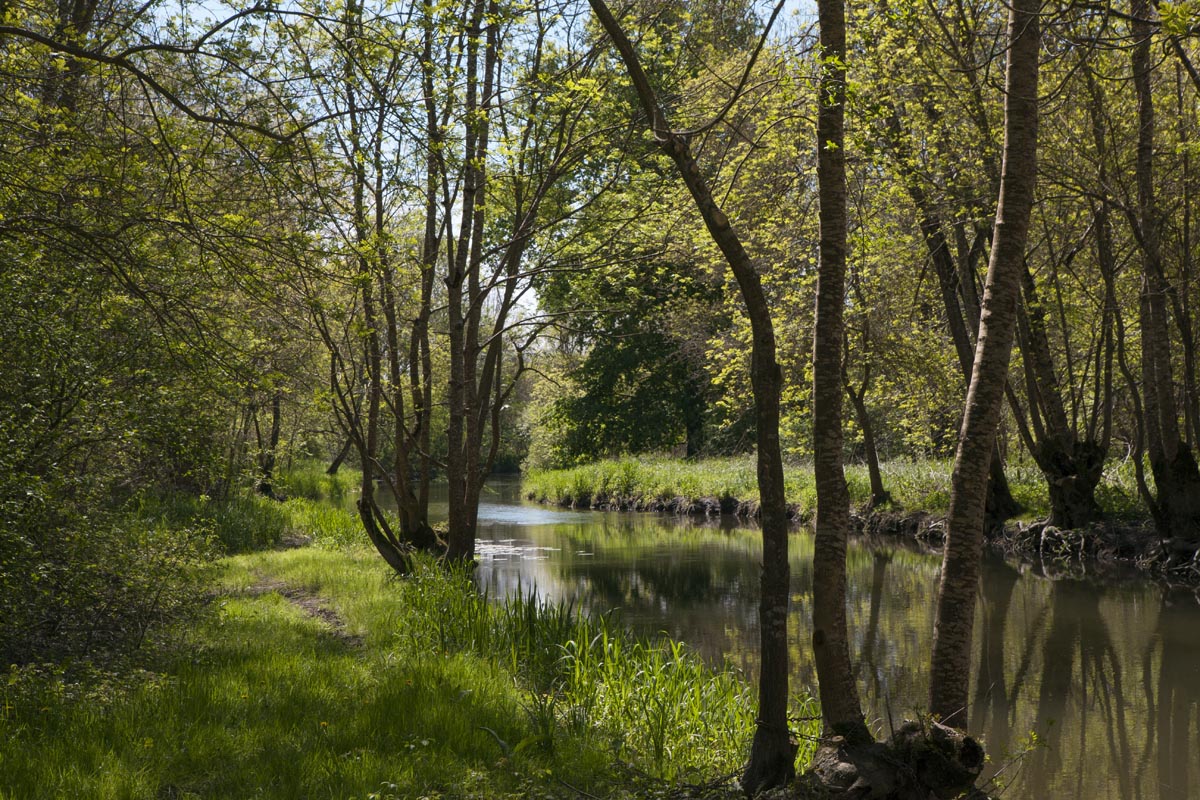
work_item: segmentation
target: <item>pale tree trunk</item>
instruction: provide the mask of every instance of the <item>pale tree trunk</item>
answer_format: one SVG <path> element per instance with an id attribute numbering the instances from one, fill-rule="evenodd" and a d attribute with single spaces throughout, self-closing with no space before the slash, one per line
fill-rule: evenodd
<path id="1" fill-rule="evenodd" d="M 789 735 L 787 715 L 789 669 L 788 665 L 787 628 L 790 575 L 788 560 L 788 528 L 779 437 L 779 421 L 782 374 L 776 359 L 773 323 L 759 276 L 735 229 L 715 201 L 684 136 L 672 131 L 631 43 L 603 0 L 589 0 L 591 7 L 620 54 L 650 124 L 656 143 L 674 161 L 714 242 L 719 246 L 737 281 L 752 329 L 751 376 L 756 416 L 757 471 L 763 551 L 762 580 L 759 610 L 760 634 L 759 704 L 756 729 L 748 764 L 742 778 L 742 788 L 751 795 L 763 789 L 787 784 L 794 777 L 797 746 Z"/>
<path id="2" fill-rule="evenodd" d="M 1008 28 L 1009 49 L 1006 76 L 1004 153 L 998 206 L 972 375 L 955 460 L 947 537 L 940 580 L 931 668 L 930 712 L 957 727 L 966 727 L 972 633 L 983 540 L 983 521 L 988 473 L 1005 394 L 1009 362 L 1016 325 L 1016 307 L 1036 181 L 1038 103 L 1039 3 L 1035 0 L 1016 0 L 1011 7 Z"/>
<path id="3" fill-rule="evenodd" d="M 817 0 L 820 32 L 817 134 L 817 165 L 820 227 L 818 280 L 813 343 L 813 422 L 814 468 L 817 496 L 813 566 L 813 624 L 812 639 L 823 717 L 827 730 L 852 740 L 869 740 L 850 661 L 846 617 L 846 546 L 850 526 L 848 490 L 842 464 L 843 431 L 842 417 L 844 317 L 847 236 L 844 122 L 845 90 L 845 21 L 843 0 Z"/>

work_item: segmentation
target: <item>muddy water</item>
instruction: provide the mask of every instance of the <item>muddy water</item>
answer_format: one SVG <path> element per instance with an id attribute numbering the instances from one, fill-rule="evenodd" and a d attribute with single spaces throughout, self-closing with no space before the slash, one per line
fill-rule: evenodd
<path id="1" fill-rule="evenodd" d="M 984 566 L 977 622 L 970 716 L 973 730 L 984 738 L 1005 798 L 1083 798 L 1101 800 L 1195 800 L 1200 797 L 1200 603 L 1192 592 L 1168 592 L 1151 584 L 1097 585 L 1081 580 L 1051 580 L 1034 569 L 993 561 Z M 520 502 L 516 483 L 491 486 L 480 511 L 479 572 L 494 594 L 533 588 L 550 598 L 572 598 L 593 610 L 617 609 L 630 627 L 682 639 L 713 662 L 726 659 L 753 674 L 757 636 L 756 604 L 760 548 L 758 534 L 727 520 L 717 524 L 645 514 L 557 510 Z M 857 542 L 848 557 L 852 657 L 870 720 L 881 734 L 923 706 L 940 558 L 888 542 Z M 800 690 L 817 684 L 806 641 L 811 619 L 811 535 L 800 531 L 791 538 L 793 687 Z"/>

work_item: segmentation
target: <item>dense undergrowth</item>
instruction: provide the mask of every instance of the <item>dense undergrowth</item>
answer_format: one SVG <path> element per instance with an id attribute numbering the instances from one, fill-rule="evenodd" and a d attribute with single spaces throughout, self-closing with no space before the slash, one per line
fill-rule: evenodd
<path id="1" fill-rule="evenodd" d="M 204 606 L 162 624 L 146 643 L 120 662 L 34 663 L 10 667 L 0 698 L 0 798 L 290 798 L 575 797 L 576 790 L 611 797 L 644 796 L 681 782 L 698 782 L 733 773 L 746 754 L 754 720 L 754 696 L 741 674 L 707 666 L 680 644 L 634 637 L 612 616 L 588 616 L 567 605 L 542 603 L 529 593 L 490 603 L 465 575 L 419 558 L 415 576 L 397 580 L 361 542 L 356 517 L 337 497 L 337 483 L 311 477 L 293 478 L 284 503 L 249 496 L 230 502 L 174 499 L 143 503 L 134 517 L 166 533 L 182 520 L 203 533 L 211 548 L 242 553 L 187 571 L 194 597 L 208 598 Z M 307 537 L 310 547 L 252 551 L 295 535 Z M 811 701 L 797 701 L 798 716 L 812 716 Z"/>
<path id="2" fill-rule="evenodd" d="M 206 565 L 218 556 L 275 546 L 287 536 L 314 536 L 333 544 L 357 540 L 357 518 L 345 500 L 358 475 L 350 471 L 328 477 L 316 463 L 302 463 L 283 478 L 284 493 L 292 499 L 280 503 L 248 491 L 220 499 L 180 492 L 168 494 L 140 493 L 118 504 L 98 494 L 94 498 L 42 481 L 0 477 L 0 557 L 0 665 L 69 662 L 74 670 L 89 670 L 100 664 L 116 670 L 162 626 L 187 618 L 196 608 Z"/>
<path id="3" fill-rule="evenodd" d="M 681 498 L 691 502 L 708 498 L 736 503 L 757 501 L 756 466 L 752 457 L 714 458 L 690 462 L 663 456 L 626 456 L 560 470 L 532 470 L 523 476 L 523 491 L 530 499 L 562 505 L 588 506 L 618 503 L 632 507 L 647 507 Z M 881 465 L 885 487 L 892 495 L 894 509 L 943 513 L 948 510 L 952 464 L 949 460 L 891 461 Z M 1103 508 L 1114 517 L 1139 517 L 1142 513 L 1131 464 L 1113 462 L 1106 471 L 1096 494 Z M 1028 516 L 1044 515 L 1049 506 L 1044 480 L 1035 465 L 1010 463 L 1007 468 L 1011 491 Z M 811 465 L 791 465 L 785 468 L 785 495 L 800 517 L 808 518 L 815 510 L 816 490 Z M 865 506 L 871 495 L 866 466 L 850 463 L 845 471 L 853 504 Z"/>

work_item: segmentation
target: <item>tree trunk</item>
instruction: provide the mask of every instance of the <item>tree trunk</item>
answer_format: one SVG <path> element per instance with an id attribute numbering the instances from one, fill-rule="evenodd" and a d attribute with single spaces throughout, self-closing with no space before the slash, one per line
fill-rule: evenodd
<path id="1" fill-rule="evenodd" d="M 949 524 L 940 581 L 931 668 L 930 711 L 956 727 L 966 728 L 972 632 L 983 539 L 983 521 L 988 473 L 1004 399 L 1015 325 L 1020 279 L 1036 182 L 1038 102 L 1039 4 L 1036 0 L 1016 0 L 1011 7 L 1008 28 L 1009 51 L 1006 73 L 1004 158 L 993 240 L 973 369 L 953 472 Z"/>
<path id="2" fill-rule="evenodd" d="M 1159 534 L 1165 539 L 1178 539 L 1186 542 L 1200 540 L 1200 470 L 1190 449 L 1181 439 L 1172 370 L 1167 301 L 1169 290 L 1161 254 L 1161 222 L 1154 190 L 1153 157 L 1155 119 L 1152 94 L 1152 10 L 1148 0 L 1131 0 L 1132 30 L 1134 41 L 1132 52 L 1132 73 L 1138 104 L 1138 135 L 1136 164 L 1140 237 L 1143 275 L 1140 309 L 1142 353 L 1142 377 L 1147 445 L 1156 486 Z"/>
<path id="3" fill-rule="evenodd" d="M 689 378 L 684 388 L 685 395 L 683 405 L 683 411 L 685 430 L 686 452 L 686 458 L 690 460 L 699 458 L 704 450 L 704 423 L 706 403 L 703 388 L 695 378 Z"/>
<path id="4" fill-rule="evenodd" d="M 487 140 L 487 114 L 480 114 L 480 37 L 475 33 L 481 29 L 485 4 L 483 0 L 471 3 L 470 19 L 466 26 L 467 40 L 464 115 L 467 120 L 467 131 L 463 158 L 465 165 L 457 250 L 447 279 L 450 357 L 449 421 L 447 432 L 448 528 L 447 559 L 465 561 L 473 559 L 475 546 L 474 510 L 469 502 L 474 478 L 468 460 L 468 419 L 474 412 L 470 383 L 478 351 L 468 335 L 470 310 L 464 315 L 464 300 L 469 294 L 469 272 L 478 262 L 483 224 L 483 194 L 486 177 L 483 157 Z"/>
<path id="5" fill-rule="evenodd" d="M 379 441 L 383 391 L 383 348 L 380 332 L 382 328 L 374 288 L 378 266 L 371 251 L 371 225 L 368 218 L 366 196 L 368 185 L 366 170 L 369 157 L 363 150 L 363 130 L 351 54 L 347 53 L 344 80 L 347 99 L 350 153 L 353 175 L 353 222 L 361 287 L 363 316 L 366 329 L 364 337 L 367 417 L 365 428 L 356 438 L 362 469 L 361 490 L 358 505 L 359 515 L 369 539 L 386 562 L 399 574 L 408 574 L 412 567 L 407 546 L 397 538 L 375 498 L 375 479 L 383 476 L 379 462 Z M 350 2 L 344 12 L 345 41 L 349 47 L 360 38 L 362 6 L 356 2 Z"/>
<path id="6" fill-rule="evenodd" d="M 326 470 L 326 474 L 332 476 L 337 474 L 341 465 L 344 461 L 353 445 L 353 439 L 348 436 Z"/>
<path id="7" fill-rule="evenodd" d="M 272 396 L 271 405 L 271 426 L 266 446 L 260 456 L 260 466 L 261 472 L 258 487 L 259 493 L 266 497 L 274 498 L 274 474 L 277 461 L 277 451 L 281 433 L 282 393 L 277 389 Z"/>
<path id="8" fill-rule="evenodd" d="M 749 761 L 742 777 L 742 787 L 750 796 L 763 789 L 786 785 L 794 777 L 797 746 L 790 736 L 787 716 L 789 675 L 787 633 L 790 573 L 788 561 L 788 527 L 779 436 L 779 421 L 782 372 L 776 360 L 774 328 L 760 278 L 735 229 L 715 201 L 684 136 L 673 132 L 630 42 L 603 0 L 589 0 L 591 7 L 620 54 L 649 121 L 656 142 L 675 163 L 715 243 L 719 246 L 737 281 L 752 329 L 751 376 L 756 415 L 757 473 L 760 497 L 760 517 L 763 545 L 762 583 L 759 610 L 760 644 L 759 710 Z"/>
<path id="9" fill-rule="evenodd" d="M 1041 418 L 1042 426 L 1034 426 L 1038 431 L 1036 447 L 1032 453 L 1047 483 L 1050 505 L 1049 525 L 1064 529 L 1083 528 L 1104 516 L 1094 493 L 1102 475 L 1106 451 L 1097 442 L 1077 439 L 1069 423 L 1051 353 L 1044 312 L 1031 271 L 1026 263 L 1021 270 L 1023 301 L 1020 309 L 1018 333 L 1028 373 L 1028 394 L 1031 416 Z"/>
<path id="10" fill-rule="evenodd" d="M 873 509 L 890 503 L 892 498 L 883 483 L 877 448 L 874 436 L 874 429 L 865 402 L 866 382 L 857 394 L 848 385 L 845 390 L 850 397 L 855 410 L 856 418 L 863 435 L 864 456 L 867 464 L 871 491 L 869 507 Z"/>
<path id="11" fill-rule="evenodd" d="M 938 279 L 948 326 L 962 372 L 964 388 L 969 386 L 973 367 L 974 354 L 963 314 L 959 270 L 955 263 L 940 220 L 909 161 L 908 148 L 901 137 L 903 132 L 899 115 L 893 111 L 890 134 L 895 165 L 901 174 L 907 191 L 919 214 L 919 225 Z M 1004 464 L 997 446 L 990 466 L 985 515 L 985 530 L 999 527 L 1022 510 L 1012 495 L 1004 469 Z"/>
<path id="12" fill-rule="evenodd" d="M 843 433 L 842 420 L 845 282 L 847 238 L 844 121 L 846 66 L 844 0 L 817 0 L 820 31 L 817 136 L 817 167 L 819 202 L 819 259 L 813 347 L 813 424 L 814 468 L 817 496 L 813 566 L 813 622 L 812 641 L 825 729 L 854 741 L 869 740 L 850 661 L 846 615 L 846 545 L 850 526 L 849 495 L 842 464 Z"/>

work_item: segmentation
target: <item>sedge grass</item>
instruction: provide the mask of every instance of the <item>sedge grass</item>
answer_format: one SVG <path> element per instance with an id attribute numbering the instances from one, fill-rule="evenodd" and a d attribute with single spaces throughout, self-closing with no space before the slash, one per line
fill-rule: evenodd
<path id="1" fill-rule="evenodd" d="M 278 493 L 287 498 L 297 497 L 312 500 L 321 500 L 336 504 L 342 503 L 354 492 L 361 482 L 361 471 L 343 465 L 336 474 L 330 475 L 325 464 L 317 460 L 305 459 L 294 463 L 278 477 Z"/>
<path id="2" fill-rule="evenodd" d="M 523 493 L 533 500 L 564 505 L 582 505 L 617 500 L 636 506 L 652 506 L 655 501 L 716 499 L 735 503 L 758 500 L 755 464 L 752 456 L 716 458 L 690 462 L 663 456 L 626 456 L 559 470 L 532 470 L 523 477 Z M 884 486 L 891 494 L 895 509 L 945 514 L 949 506 L 952 464 L 949 460 L 892 461 L 881 464 Z M 1097 491 L 1098 500 L 1108 514 L 1118 517 L 1135 517 L 1142 514 L 1131 463 L 1114 461 L 1108 465 Z M 1011 491 L 1029 517 L 1046 515 L 1049 505 L 1045 482 L 1035 464 L 1015 461 L 1006 467 Z M 816 496 L 814 476 L 810 465 L 790 465 L 785 468 L 785 497 L 805 518 L 815 512 Z M 870 499 L 870 482 L 865 464 L 847 464 L 845 470 L 852 503 L 862 506 Z"/>
<path id="3" fill-rule="evenodd" d="M 222 560 L 209 615 L 189 630 L 151 676 L 86 702 L 45 680 L 36 691 L 13 670 L 1 705 L 0 798 L 315 798 L 520 797 L 559 794 L 563 782 L 594 794 L 637 797 L 628 775 L 643 774 L 670 781 L 694 780 L 733 772 L 746 754 L 754 720 L 753 695 L 738 673 L 708 668 L 679 643 L 635 638 L 610 617 L 589 617 L 526 594 L 505 604 L 488 603 L 467 577 L 420 558 L 415 575 L 398 581 L 366 549 L 305 548 L 240 555 Z M 337 630 L 278 593 L 285 586 L 338 615 Z"/>

